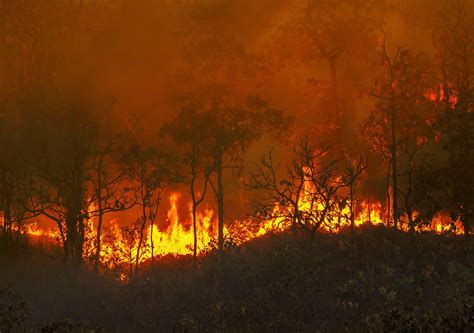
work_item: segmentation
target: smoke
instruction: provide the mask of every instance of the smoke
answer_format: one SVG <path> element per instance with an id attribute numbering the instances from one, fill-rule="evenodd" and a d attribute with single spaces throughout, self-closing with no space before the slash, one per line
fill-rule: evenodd
<path id="1" fill-rule="evenodd" d="M 179 111 L 183 98 L 199 86 L 208 83 L 213 72 L 213 79 L 228 88 L 237 100 L 243 100 L 247 94 L 261 95 L 271 106 L 295 117 L 294 138 L 306 135 L 317 137 L 325 134 L 327 120 L 336 113 L 331 96 L 331 84 L 336 85 L 344 120 L 340 136 L 343 142 L 360 141 L 359 124 L 367 115 L 373 103 L 360 92 L 371 83 L 376 67 L 372 50 L 381 30 L 385 32 L 391 47 L 402 46 L 433 54 L 429 24 L 430 1 L 415 2 L 374 0 L 316 1 L 264 0 L 253 1 L 235 0 L 193 0 L 31 1 L 6 6 L 2 13 L 4 20 L 2 34 L 11 54 L 3 58 L 13 73 L 8 73 L 19 91 L 22 86 L 36 87 L 40 86 L 55 87 L 50 94 L 66 95 L 72 91 L 82 91 L 87 98 L 102 101 L 112 101 L 116 127 L 130 128 L 130 119 L 137 117 L 146 118 L 148 139 L 160 143 L 159 128 Z M 334 83 L 328 61 L 317 47 L 318 43 L 342 50 L 335 63 L 337 70 Z M 252 148 L 247 157 L 250 166 L 272 142 L 268 138 Z M 315 42 L 309 38 L 306 24 L 308 8 L 312 10 L 310 18 L 320 40 Z M 239 202 L 240 191 L 239 182 L 234 180 L 228 187 L 233 189 L 228 201 Z M 419 25 L 413 25 L 413 18 L 419 18 Z M 16 58 L 16 66 L 10 66 Z"/>

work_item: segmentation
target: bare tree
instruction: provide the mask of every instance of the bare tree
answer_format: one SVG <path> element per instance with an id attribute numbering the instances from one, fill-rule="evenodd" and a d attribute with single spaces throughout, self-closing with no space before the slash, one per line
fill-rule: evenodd
<path id="1" fill-rule="evenodd" d="M 350 214 L 349 218 L 350 220 L 351 236 L 352 242 L 354 238 L 355 221 L 356 211 L 355 213 L 356 202 L 356 194 L 357 186 L 361 179 L 361 175 L 363 174 L 367 167 L 367 159 L 361 156 L 355 160 L 347 156 L 344 160 L 344 164 L 342 172 L 342 182 L 347 184 L 348 189 L 349 193 L 348 198 L 348 202 L 350 210 Z"/>
<path id="2" fill-rule="evenodd" d="M 387 178 L 391 178 L 391 195 L 390 200 L 393 226 L 397 229 L 400 214 L 398 193 L 400 193 L 399 177 L 402 174 L 399 169 L 402 152 L 411 150 L 407 145 L 416 142 L 426 134 L 426 126 L 423 122 L 428 121 L 424 108 L 428 110 L 430 106 L 425 95 L 426 91 L 429 87 L 427 83 L 427 77 L 429 73 L 426 69 L 428 65 L 421 54 L 415 54 L 409 50 L 398 47 L 392 57 L 386 47 L 385 39 L 383 39 L 379 51 L 381 63 L 383 70 L 376 80 L 375 87 L 368 94 L 377 100 L 375 108 L 363 125 L 363 131 L 371 144 L 373 150 L 379 154 L 390 165 Z M 423 140 L 419 142 L 420 146 L 424 141 Z"/>
<path id="3" fill-rule="evenodd" d="M 163 126 L 161 132 L 166 135 L 170 136 L 174 141 L 180 145 L 185 145 L 186 147 L 184 162 L 189 169 L 190 177 L 188 181 L 192 202 L 193 249 L 193 268 L 196 269 L 197 259 L 198 242 L 197 235 L 197 211 L 199 206 L 205 199 L 207 192 L 209 180 L 214 169 L 211 163 L 209 152 L 209 129 L 207 126 L 209 114 L 196 113 L 193 109 L 183 109 L 176 118 Z M 198 191 L 197 189 L 199 178 L 202 178 L 202 184 Z"/>
<path id="4" fill-rule="evenodd" d="M 167 186 L 177 181 L 176 168 L 170 155 L 159 151 L 156 147 L 150 146 L 147 147 L 141 144 L 131 146 L 125 157 L 125 161 L 129 166 L 128 176 L 136 183 L 135 193 L 136 199 L 136 204 L 141 208 L 141 215 L 139 219 L 139 239 L 135 259 L 135 275 L 138 274 L 140 259 L 142 255 L 142 248 L 145 235 L 144 233 L 146 225 L 150 223 L 151 258 L 153 266 L 154 260 L 154 244 L 153 235 L 154 223 L 158 213 L 159 206 L 161 202 L 162 195 Z"/>
<path id="5" fill-rule="evenodd" d="M 212 135 L 210 139 L 210 154 L 212 157 L 212 164 L 215 170 L 216 176 L 216 184 L 210 183 L 217 199 L 218 209 L 218 247 L 221 254 L 223 253 L 224 245 L 224 179 L 223 172 L 225 168 L 239 166 L 241 160 L 244 154 L 250 145 L 262 137 L 264 133 L 274 131 L 274 134 L 280 133 L 288 127 L 289 121 L 280 111 L 269 108 L 268 104 L 257 96 L 249 96 L 244 106 L 228 106 L 220 109 L 217 113 L 211 111 L 210 132 Z M 224 164 L 227 158 L 234 164 L 230 166 Z"/>
<path id="6" fill-rule="evenodd" d="M 334 227 L 333 220 L 340 220 L 341 211 L 347 200 L 343 199 L 341 190 L 348 185 L 343 182 L 337 171 L 338 160 L 323 161 L 328 151 L 328 148 L 318 148 L 304 140 L 294 150 L 294 158 L 281 171 L 279 165 L 275 164 L 271 154 L 267 157 L 262 158 L 261 163 L 257 168 L 257 172 L 252 173 L 249 188 L 256 190 L 265 191 L 267 195 L 265 199 L 254 201 L 255 217 L 265 220 L 280 220 L 285 224 L 294 228 L 301 228 L 308 231 L 312 236 L 320 227 L 324 226 L 330 229 Z"/>
<path id="7" fill-rule="evenodd" d="M 128 180 L 127 175 L 127 167 L 123 162 L 122 157 L 125 148 L 122 142 L 123 138 L 120 134 L 112 132 L 111 125 L 110 112 L 103 112 L 105 119 L 101 119 L 105 122 L 101 127 L 100 139 L 94 148 L 93 155 L 91 158 L 91 170 L 89 179 L 91 195 L 88 206 L 94 207 L 89 210 L 89 217 L 97 217 L 97 221 L 95 245 L 95 252 L 93 260 L 95 273 L 97 274 L 100 261 L 102 230 L 105 215 L 127 210 L 131 208 L 135 205 L 135 198 L 133 195 L 131 187 L 127 184 Z M 110 111 L 110 106 L 106 109 Z"/>

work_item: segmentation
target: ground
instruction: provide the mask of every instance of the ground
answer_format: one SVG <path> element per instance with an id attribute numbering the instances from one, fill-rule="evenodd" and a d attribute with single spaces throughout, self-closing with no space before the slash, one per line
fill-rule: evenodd
<path id="1" fill-rule="evenodd" d="M 380 227 L 359 228 L 353 238 L 350 233 L 309 235 L 286 233 L 266 236 L 239 247 L 230 247 L 222 262 L 214 252 L 202 258 L 196 271 L 192 271 L 191 258 L 166 258 L 156 263 L 153 271 L 149 265 L 142 268 L 141 277 L 130 283 L 118 282 L 108 274 L 96 278 L 86 267 L 73 278 L 66 272 L 57 249 L 40 249 L 36 246 L 4 250 L 1 259 L 0 332 L 73 332 L 108 331 L 135 332 L 141 331 L 214 332 L 242 331 L 287 332 L 291 331 L 324 332 L 392 332 L 430 331 L 472 332 L 474 328 L 474 297 L 473 246 L 460 237 L 426 233 L 413 235 Z"/>

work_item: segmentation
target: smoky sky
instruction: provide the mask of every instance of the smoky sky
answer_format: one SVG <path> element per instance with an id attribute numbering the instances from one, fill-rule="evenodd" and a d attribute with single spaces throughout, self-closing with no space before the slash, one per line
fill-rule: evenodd
<path id="1" fill-rule="evenodd" d="M 175 101 L 181 94 L 185 94 L 193 77 L 193 64 L 189 64 L 184 50 L 188 36 L 192 31 L 189 21 L 197 7 L 207 1 L 116 0 L 86 5 L 80 17 L 83 21 L 78 28 L 84 30 L 76 42 L 70 41 L 77 46 L 61 55 L 65 62 L 71 62 L 75 74 L 65 78 L 71 80 L 82 78 L 89 89 L 94 89 L 98 95 L 112 96 L 116 99 L 115 110 L 121 114 L 144 112 L 157 127 L 176 112 Z M 240 73 L 245 86 L 241 93 L 258 93 L 272 105 L 287 112 L 310 117 L 318 111 L 314 108 L 318 101 L 318 94 L 308 88 L 307 81 L 313 78 L 324 81 L 330 78 L 325 62 L 317 59 L 310 61 L 298 61 L 275 44 L 280 42 L 275 36 L 298 15 L 298 9 L 307 1 L 271 1 L 267 0 L 249 1 L 224 1 L 216 1 L 208 10 L 209 21 L 218 21 L 215 25 L 209 24 L 210 31 L 244 48 L 247 54 L 254 54 L 271 64 L 261 75 L 248 75 Z M 392 2 L 384 4 L 388 7 L 383 13 L 383 22 L 392 46 L 399 45 L 431 52 L 431 32 L 407 20 L 419 18 L 422 13 L 409 15 L 406 6 L 413 5 L 412 10 L 420 10 L 414 2 Z M 368 80 L 353 73 L 357 68 L 365 65 L 363 59 L 353 59 L 349 53 L 340 62 L 340 84 L 344 85 L 344 80 L 360 80 L 362 85 Z M 365 108 L 364 101 L 359 102 L 355 107 Z M 370 76 L 370 71 L 363 76 Z"/>
<path id="2" fill-rule="evenodd" d="M 87 91 L 88 97 L 113 99 L 113 111 L 122 126 L 126 127 L 128 119 L 134 115 L 145 115 L 149 140 L 159 140 L 159 130 L 163 123 L 179 111 L 180 102 L 209 71 L 208 61 L 214 57 L 222 67 L 219 83 L 230 87 L 237 99 L 244 99 L 248 94 L 259 95 L 273 107 L 295 117 L 295 133 L 316 132 L 327 108 L 325 99 L 331 74 L 327 62 L 316 56 L 311 56 L 312 49 L 305 48 L 306 38 L 294 28 L 301 22 L 302 10 L 309 2 L 305 0 L 143 0 L 38 1 L 32 0 L 21 3 L 26 7 L 11 6 L 9 25 L 3 26 L 9 37 L 17 35 L 14 40 L 26 40 L 17 44 L 18 64 L 26 56 L 30 72 L 55 83 L 60 91 L 72 88 Z M 337 8 L 335 14 L 341 21 L 350 16 L 349 22 L 370 21 L 371 26 L 367 39 L 361 38 L 362 32 L 355 26 L 344 27 L 344 41 L 355 44 L 337 59 L 337 83 L 339 92 L 344 101 L 348 127 L 344 134 L 351 138 L 359 136 L 359 123 L 370 112 L 373 102 L 360 93 L 370 82 L 378 69 L 368 44 L 363 44 L 370 38 L 376 39 L 379 30 L 384 32 L 390 47 L 402 46 L 433 56 L 430 19 L 439 1 L 368 0 L 347 0 L 343 1 L 326 1 L 329 5 L 322 11 Z M 264 140 L 250 148 L 247 158 L 249 165 L 256 160 L 270 143 Z M 236 180 L 225 185 L 234 191 L 225 199 L 237 203 L 240 193 L 237 177 L 228 177 Z M 312 18 L 325 29 L 323 17 Z"/>

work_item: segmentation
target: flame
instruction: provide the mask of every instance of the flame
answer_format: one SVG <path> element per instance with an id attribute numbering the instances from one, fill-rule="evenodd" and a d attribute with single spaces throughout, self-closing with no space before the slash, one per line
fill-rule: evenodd
<path id="1" fill-rule="evenodd" d="M 459 216 L 454 222 L 447 212 L 438 212 L 433 218 L 428 226 L 423 229 L 430 231 L 433 231 L 439 234 L 444 233 L 453 233 L 460 236 L 463 232 L 463 226 Z"/>
<path id="2" fill-rule="evenodd" d="M 23 233 L 33 237 L 45 237 L 53 239 L 57 239 L 59 236 L 59 232 L 51 229 L 44 229 L 39 227 L 37 223 L 38 222 L 33 222 L 26 225 L 25 225 L 21 228 Z"/>
<path id="3" fill-rule="evenodd" d="M 444 87 L 441 83 L 440 86 L 434 89 L 427 89 L 424 94 L 425 98 L 427 98 L 429 101 L 438 103 L 446 100 Z M 458 100 L 457 96 L 453 93 L 452 92 L 449 96 L 447 101 L 450 106 L 453 106 L 457 104 Z M 447 88 L 452 91 L 453 90 L 452 86 L 448 84 Z"/>
<path id="4" fill-rule="evenodd" d="M 163 231 L 154 223 L 152 226 L 148 226 L 144 232 L 144 241 L 140 250 L 139 264 L 149 260 L 154 256 L 177 255 L 189 255 L 193 254 L 194 241 L 194 233 L 190 223 L 182 223 L 178 212 L 180 193 L 172 193 L 169 199 L 170 207 L 167 213 L 167 227 Z M 139 245 L 138 236 L 138 231 L 128 228 L 121 228 L 116 220 L 111 220 L 108 230 L 108 236 L 101 250 L 101 260 L 109 266 L 120 264 L 131 264 L 135 263 Z M 197 214 L 197 253 L 202 254 L 208 245 L 215 237 L 213 225 L 214 219 L 214 212 L 208 208 Z M 190 217 L 189 221 L 192 221 L 192 207 L 189 205 Z"/>
<path id="5" fill-rule="evenodd" d="M 169 205 L 165 228 L 161 228 L 155 223 L 145 229 L 143 242 L 138 260 L 140 264 L 151 259 L 152 255 L 158 257 L 169 255 L 193 255 L 194 235 L 192 225 L 192 206 L 189 205 L 189 218 L 185 221 L 180 221 L 179 208 L 180 193 L 172 193 L 169 198 Z M 108 267 L 112 268 L 122 265 L 132 267 L 136 262 L 136 257 L 138 249 L 138 230 L 128 226 L 122 227 L 116 219 L 109 222 L 102 232 L 101 241 L 102 245 L 100 255 L 101 262 Z M 197 213 L 197 252 L 200 256 L 205 252 L 211 242 L 216 239 L 217 231 L 214 210 L 207 208 Z M 280 232 L 289 229 L 289 223 L 278 213 L 281 208 L 276 204 L 274 208 L 275 218 L 266 221 L 253 230 L 250 228 L 244 231 L 237 243 L 242 243 L 269 233 Z M 354 204 L 358 211 L 354 219 L 354 226 L 359 227 L 366 224 L 378 225 L 384 223 L 383 205 L 377 201 L 363 201 L 358 204 Z M 344 206 L 337 206 L 337 214 L 327 216 L 319 229 L 323 232 L 338 232 L 351 226 L 351 218 L 350 206 L 347 202 Z M 417 228 L 417 231 L 431 231 L 437 233 L 451 232 L 457 234 L 462 234 L 462 224 L 459 218 L 453 223 L 448 213 L 441 213 L 435 215 L 430 224 Z M 91 257 L 95 254 L 95 248 L 97 233 L 92 217 L 85 220 L 85 229 L 84 258 Z M 42 229 L 34 222 L 23 227 L 24 232 L 33 237 L 47 237 L 51 239 L 58 239 L 58 232 L 48 229 Z M 324 205 L 318 202 L 314 203 L 307 198 L 303 198 L 299 205 L 300 212 L 319 211 L 324 210 Z M 409 231 L 406 220 L 406 215 L 402 220 L 402 230 Z M 120 273 L 121 279 L 126 280 L 126 274 Z M 225 235 L 229 235 L 230 231 L 225 228 Z M 94 211 L 94 207 L 89 207 L 88 212 Z M 414 219 L 419 213 L 413 212 Z"/>
<path id="6" fill-rule="evenodd" d="M 147 242 L 147 246 L 151 248 L 153 245 L 154 251 L 154 255 L 163 255 L 170 254 L 183 255 L 192 254 L 193 250 L 194 238 L 193 230 L 191 226 L 186 227 L 184 223 L 180 223 L 178 208 L 179 193 L 173 193 L 170 197 L 170 208 L 167 214 L 168 226 L 164 231 L 159 230 L 156 224 L 148 228 L 147 233 L 148 237 Z M 203 213 L 197 214 L 198 252 L 202 252 L 207 244 L 212 240 L 212 223 L 214 214 L 212 210 L 206 209 Z M 190 221 L 192 221 L 192 207 L 190 204 Z"/>
<path id="7" fill-rule="evenodd" d="M 366 223 L 375 224 L 379 224 L 383 223 L 381 211 L 382 206 L 379 202 L 371 203 L 365 201 L 360 203 L 360 209 L 357 209 L 357 202 L 344 201 L 336 202 L 333 198 L 328 202 L 314 200 L 317 195 L 318 191 L 314 188 L 314 184 L 310 181 L 311 170 L 305 167 L 305 179 L 303 185 L 302 197 L 299 199 L 297 208 L 304 221 L 304 216 L 310 217 L 310 223 L 320 223 L 318 231 L 327 232 L 338 232 L 351 226 L 353 213 L 354 226 L 360 226 Z M 261 236 L 265 234 L 269 231 L 280 231 L 289 228 L 290 221 L 284 218 L 295 216 L 294 208 L 290 207 L 281 207 L 276 202 L 272 215 L 274 218 L 264 223 L 253 237 Z M 340 182 L 341 178 L 335 178 L 334 183 Z M 353 205 L 354 213 L 350 210 Z"/>
<path id="8" fill-rule="evenodd" d="M 372 224 L 374 225 L 383 224 L 382 211 L 382 205 L 379 201 L 374 202 L 364 201 L 361 204 L 361 210 L 358 215 L 355 221 L 355 226 L 360 226 L 364 224 Z"/>

